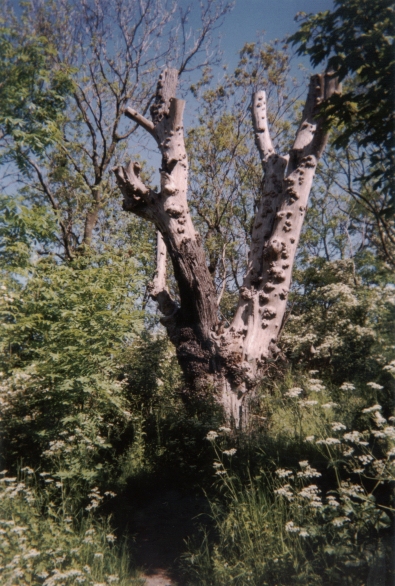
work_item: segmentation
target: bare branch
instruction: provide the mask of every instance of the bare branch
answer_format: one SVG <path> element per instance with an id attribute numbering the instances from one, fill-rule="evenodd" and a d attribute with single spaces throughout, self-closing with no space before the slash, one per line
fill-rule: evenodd
<path id="1" fill-rule="evenodd" d="M 153 300 L 157 301 L 160 311 L 168 318 L 173 316 L 178 309 L 177 303 L 172 299 L 166 286 L 167 251 L 166 245 L 160 232 L 157 230 L 157 243 L 156 266 L 156 270 L 154 278 L 152 282 L 149 286 L 149 292 Z"/>
<path id="2" fill-rule="evenodd" d="M 150 194 L 157 195 L 144 184 L 140 178 L 141 165 L 137 162 L 131 162 L 125 167 L 119 166 L 112 169 L 115 175 L 117 183 L 124 197 L 123 208 L 126 211 L 132 211 L 136 214 L 151 220 L 153 219 L 146 201 Z"/>
<path id="3" fill-rule="evenodd" d="M 326 73 L 314 75 L 310 78 L 309 90 L 304 109 L 301 123 L 297 132 L 294 144 L 290 152 L 290 162 L 288 170 L 288 174 L 292 173 L 298 166 L 300 162 L 304 157 L 311 156 L 315 157 L 316 161 L 320 158 L 326 145 L 328 133 L 323 119 L 320 115 L 320 108 L 323 102 L 330 98 L 335 93 L 340 93 L 341 89 L 341 84 L 331 71 Z"/>
<path id="4" fill-rule="evenodd" d="M 259 152 L 263 168 L 265 168 L 270 156 L 275 153 L 275 151 L 270 136 L 268 124 L 266 100 L 266 91 L 260 91 L 255 93 L 254 92 L 252 104 L 252 118 L 255 136 L 255 143 Z"/>
<path id="5" fill-rule="evenodd" d="M 41 171 L 37 164 L 32 160 L 26 156 L 27 161 L 35 171 L 43 191 L 46 195 L 50 202 L 53 209 L 56 213 L 58 222 L 62 232 L 62 238 L 66 253 L 67 257 L 71 260 L 73 257 L 69 242 L 67 229 L 63 221 L 61 220 L 59 212 L 60 212 L 59 207 L 48 185 L 47 184 Z"/>
<path id="6" fill-rule="evenodd" d="M 135 122 L 144 129 L 148 132 L 156 139 L 155 132 L 155 128 L 154 124 L 136 111 L 129 107 L 124 109 L 124 113 L 127 117 Z"/>
<path id="7" fill-rule="evenodd" d="M 167 69 L 160 74 L 157 86 L 155 101 L 150 110 L 152 119 L 155 126 L 162 120 L 165 115 L 168 115 L 170 106 L 170 100 L 175 97 L 178 80 L 178 71 L 175 69 Z"/>

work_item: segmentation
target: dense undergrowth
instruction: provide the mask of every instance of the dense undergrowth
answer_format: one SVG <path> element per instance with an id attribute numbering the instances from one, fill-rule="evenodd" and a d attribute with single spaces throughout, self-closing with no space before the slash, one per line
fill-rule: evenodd
<path id="1" fill-rule="evenodd" d="M 206 495 L 211 507 L 210 521 L 202 524 L 202 533 L 189 541 L 177 563 L 187 585 L 255 584 L 386 585 L 392 581 L 393 501 L 395 446 L 393 400 L 395 367 L 392 348 L 393 290 L 379 271 L 353 261 L 312 259 L 299 266 L 291 299 L 292 309 L 281 342 L 284 358 L 272 363 L 252 405 L 249 429 L 242 433 L 225 428 L 215 402 L 185 403 L 182 379 L 173 350 L 141 303 L 146 267 L 125 254 L 82 255 L 71 264 L 58 263 L 55 257 L 31 259 L 28 239 L 22 240 L 34 216 L 13 210 L 4 231 L 17 230 L 17 236 L 6 240 L 1 297 L 1 452 L 3 473 L 0 483 L 2 577 L 5 585 L 44 584 L 139 584 L 133 561 L 133 536 L 128 527 L 128 511 L 143 505 L 153 485 Z M 140 260 L 150 245 L 150 234 L 135 233 L 135 246 L 141 248 Z"/>
<path id="2" fill-rule="evenodd" d="M 211 521 L 187 544 L 179 564 L 187 585 L 355 584 L 390 584 L 392 579 L 393 493 L 395 450 L 395 420 L 391 414 L 395 365 L 391 361 L 390 335 L 375 325 L 391 318 L 391 291 L 383 290 L 376 308 L 382 313 L 377 321 L 369 295 L 376 301 L 380 290 L 365 291 L 361 303 L 346 274 L 341 285 L 345 299 L 338 294 L 330 308 L 335 320 L 350 313 L 350 306 L 358 313 L 360 338 L 343 327 L 336 331 L 335 353 L 328 360 L 325 343 L 314 342 L 319 350 L 311 357 L 273 364 L 270 375 L 257 394 L 252 410 L 249 429 L 241 434 L 223 426 L 219 412 L 211 405 L 185 406 L 182 381 L 171 346 L 160 334 L 135 329 L 134 337 L 122 337 L 122 327 L 130 332 L 128 320 L 122 321 L 123 288 L 118 286 L 122 273 L 116 264 L 114 281 L 110 281 L 105 263 L 83 272 L 52 268 L 52 287 L 62 287 L 63 297 L 38 286 L 48 275 L 48 261 L 43 262 L 27 284 L 2 285 L 3 339 L 1 401 L 2 413 L 3 473 L 0 483 L 1 533 L 1 565 L 5 584 L 139 584 L 138 575 L 133 573 L 133 537 L 122 520 L 124 504 L 132 485 L 155 483 L 189 492 L 204 491 L 211 505 Z M 109 286 L 119 309 L 116 323 L 100 306 L 102 294 L 107 300 Z M 325 267 L 322 297 L 332 293 L 335 271 L 340 288 L 338 267 Z M 351 343 L 353 356 L 365 357 L 366 372 L 343 359 Z M 320 326 L 328 316 L 316 317 L 315 332 L 334 335 Z M 108 335 L 96 337 L 94 315 L 101 323 Z M 285 352 L 292 341 L 292 323 L 284 343 Z M 71 341 L 65 346 L 58 343 L 58 331 Z M 88 318 L 90 325 L 88 340 L 83 336 Z M 107 290 L 99 284 L 104 277 Z"/>
<path id="3" fill-rule="evenodd" d="M 76 236 L 72 257 L 64 256 L 58 221 L 72 216 L 76 233 L 84 227 L 82 208 L 90 211 L 92 192 L 85 193 L 80 176 L 65 159 L 65 147 L 36 145 L 61 206 L 54 211 L 24 165 L 20 167 L 22 189 L 11 196 L 0 194 L 0 561 L 1 583 L 6 586 L 141 585 L 135 555 L 137 546 L 128 519 L 156 493 L 175 488 L 185 494 L 201 495 L 210 512 L 193 520 L 201 532 L 190 538 L 174 562 L 186 586 L 295 586 L 389 586 L 393 583 L 395 447 L 394 380 L 394 289 L 391 271 L 391 217 L 384 190 L 356 179 L 365 154 L 352 149 L 340 155 L 332 149 L 319 167 L 294 270 L 287 314 L 279 342 L 280 352 L 254 396 L 248 428 L 241 433 L 225 426 L 215 400 L 193 403 L 187 396 L 174 352 L 159 325 L 145 286 L 154 273 L 155 233 L 145 223 L 123 213 L 110 179 L 105 184 L 96 233 L 90 246 L 79 245 Z M 241 54 L 240 68 L 217 89 L 210 89 L 203 97 L 199 126 L 190 132 L 191 208 L 222 294 L 219 314 L 225 327 L 236 303 L 250 236 L 251 219 L 260 190 L 261 170 L 248 138 L 240 142 L 240 121 L 251 129 L 245 116 L 252 89 L 269 80 L 272 91 L 284 105 L 289 67 L 285 50 L 264 44 L 247 44 Z M 35 130 L 23 132 L 17 123 L 15 158 L 6 152 L 4 162 L 21 165 L 19 142 Z M 286 141 L 293 118 L 271 120 L 281 143 Z M 347 168 L 339 171 L 342 157 L 350 163 L 348 186 L 342 185 Z M 17 84 L 9 99 L 19 107 L 21 93 Z M 355 200 L 354 185 L 361 185 L 361 197 Z M 35 93 L 43 92 L 41 72 Z M 233 263 L 227 266 L 224 257 L 226 250 Z M 170 274 L 168 286 L 178 293 Z M 240 103 L 235 88 L 243 89 Z M 285 107 L 298 109 L 297 100 Z M 24 82 L 19 60 L 19 81 Z"/>

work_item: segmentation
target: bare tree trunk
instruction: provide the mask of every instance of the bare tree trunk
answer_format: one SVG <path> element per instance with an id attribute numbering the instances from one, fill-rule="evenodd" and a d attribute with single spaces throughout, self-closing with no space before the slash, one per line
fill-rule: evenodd
<path id="1" fill-rule="evenodd" d="M 162 154 L 161 188 L 158 193 L 141 183 L 139 163 L 130 163 L 127 168 L 113 168 L 118 184 L 124 196 L 124 209 L 153 222 L 158 229 L 157 270 L 151 289 L 151 296 L 158 302 L 169 336 L 176 348 L 178 359 L 192 392 L 198 393 L 211 386 L 224 410 L 226 418 L 239 427 L 246 420 L 248 409 L 246 398 L 262 377 L 267 359 L 278 353 L 276 342 L 285 311 L 293 264 L 316 166 L 325 146 L 327 135 L 318 114 L 320 104 L 338 90 L 337 79 L 330 73 L 312 76 L 301 123 L 290 153 L 286 156 L 276 155 L 270 138 L 267 120 L 265 92 L 258 92 L 253 96 L 252 111 L 253 125 L 264 172 L 263 193 L 254 221 L 248 265 L 234 318 L 229 327 L 221 331 L 217 317 L 218 307 L 215 290 L 199 235 L 194 229 L 187 203 L 188 164 L 184 141 L 183 124 L 184 101 L 175 99 L 178 71 L 171 69 L 161 73 L 154 104 L 151 109 L 152 123 L 129 107 L 124 113 L 154 137 Z M 172 300 L 166 286 L 166 249 L 171 259 L 179 289 L 180 305 Z"/>

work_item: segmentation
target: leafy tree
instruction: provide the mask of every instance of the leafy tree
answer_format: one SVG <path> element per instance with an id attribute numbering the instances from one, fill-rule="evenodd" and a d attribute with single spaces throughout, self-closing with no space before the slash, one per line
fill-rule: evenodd
<path id="1" fill-rule="evenodd" d="M 46 37 L 26 34 L 22 35 L 12 27 L 0 26 L 0 61 L 2 73 L 2 81 L 0 85 L 0 98 L 2 106 L 0 116 L 1 162 L 16 161 L 22 169 L 26 163 L 26 157 L 30 152 L 39 155 L 49 146 L 53 145 L 56 139 L 58 126 L 61 122 L 63 112 L 65 108 L 67 96 L 71 93 L 73 86 L 68 68 L 61 63 L 54 67 L 53 60 L 56 50 Z"/>
<path id="2" fill-rule="evenodd" d="M 215 60 L 215 46 L 209 48 L 211 35 L 229 9 L 227 2 L 203 1 L 198 9 L 201 26 L 189 31 L 189 6 L 178 11 L 172 2 L 120 0 L 113 7 L 103 0 L 99 2 L 64 0 L 59 2 L 41 0 L 20 5 L 18 13 L 6 5 L 4 11 L 2 52 L 7 74 L 7 83 L 3 87 L 7 100 L 4 123 L 8 120 L 7 130 L 18 140 L 18 149 L 11 148 L 7 151 L 14 157 L 18 154 L 18 164 L 24 173 L 15 179 L 28 181 L 31 190 L 24 195 L 31 201 L 49 206 L 55 212 L 60 228 L 58 253 L 69 260 L 86 247 L 99 243 L 103 237 L 103 218 L 110 214 L 116 197 L 109 173 L 115 157 L 122 160 L 124 148 L 136 133 L 136 126 L 126 129 L 122 117 L 123 110 L 131 99 L 144 113 L 149 106 L 153 87 L 152 73 L 167 63 L 175 64 L 183 76 Z M 20 89 L 23 100 L 17 100 Z"/>
<path id="3" fill-rule="evenodd" d="M 394 140 L 395 64 L 394 41 L 395 28 L 394 7 L 392 0 L 372 0 L 368 2 L 360 2 L 356 0 L 334 0 L 334 10 L 311 15 L 299 14 L 303 21 L 299 30 L 289 39 L 298 46 L 297 54 L 308 54 L 314 66 L 327 62 L 327 67 L 338 75 L 340 80 L 351 78 L 352 82 L 341 95 L 332 96 L 325 107 L 325 113 L 328 121 L 336 123 L 340 130 L 335 142 L 338 147 L 345 147 L 353 136 L 357 138 L 359 145 L 365 147 L 371 165 L 360 178 L 375 180 L 375 187 L 390 192 L 393 206 L 394 192 L 393 170 L 395 162 Z"/>

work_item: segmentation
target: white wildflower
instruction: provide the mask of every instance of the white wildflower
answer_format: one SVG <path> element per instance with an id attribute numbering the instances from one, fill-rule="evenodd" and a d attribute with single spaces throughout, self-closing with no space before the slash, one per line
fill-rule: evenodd
<path id="1" fill-rule="evenodd" d="M 340 487 L 339 492 L 344 496 L 354 497 L 358 497 L 362 492 L 363 494 L 363 488 L 361 485 L 357 484 L 352 484 L 346 481 L 342 481 Z"/>
<path id="2" fill-rule="evenodd" d="M 291 489 L 290 485 L 288 484 L 287 484 L 274 491 L 274 492 L 280 496 L 286 497 L 285 498 L 289 501 L 290 501 L 294 500 L 294 496 L 290 489 Z"/>
<path id="3" fill-rule="evenodd" d="M 384 427 L 383 431 L 387 437 L 388 437 L 395 440 L 395 427 L 393 426 L 388 426 Z"/>
<path id="4" fill-rule="evenodd" d="M 353 384 L 346 382 L 344 382 L 340 387 L 340 389 L 346 391 L 350 391 L 355 390 L 355 386 Z"/>
<path id="5" fill-rule="evenodd" d="M 325 390 L 325 386 L 323 385 L 322 384 L 322 380 L 318 379 L 313 379 L 313 378 L 308 381 L 309 390 L 315 392 L 321 392 Z"/>
<path id="6" fill-rule="evenodd" d="M 221 462 L 217 461 L 214 461 L 213 466 L 216 469 L 222 468 L 222 466 L 223 466 Z"/>
<path id="7" fill-rule="evenodd" d="M 42 553 L 34 548 L 30 550 L 25 554 L 23 556 L 24 559 L 28 559 L 36 557 L 42 555 L 40 554 Z"/>
<path id="8" fill-rule="evenodd" d="M 299 534 L 299 536 L 304 538 L 309 536 L 309 533 L 304 529 L 302 529 Z"/>
<path id="9" fill-rule="evenodd" d="M 344 525 L 345 523 L 350 522 L 350 519 L 346 517 L 337 517 L 332 520 L 332 524 L 336 527 L 340 527 Z"/>
<path id="10" fill-rule="evenodd" d="M 307 461 L 303 461 L 299 462 L 299 466 L 302 468 L 306 468 L 309 464 L 310 463 L 306 460 Z"/>
<path id="11" fill-rule="evenodd" d="M 219 431 L 223 433 L 231 433 L 231 428 L 225 427 L 219 427 L 218 431 Z"/>
<path id="12" fill-rule="evenodd" d="M 305 487 L 299 492 L 299 496 L 301 496 L 304 498 L 314 498 L 319 492 L 318 486 L 314 484 L 308 485 L 310 486 Z"/>
<path id="13" fill-rule="evenodd" d="M 317 445 L 323 444 L 324 445 L 336 445 L 342 443 L 336 438 L 329 437 L 327 438 L 316 441 Z"/>
<path id="14" fill-rule="evenodd" d="M 293 521 L 288 521 L 285 526 L 285 530 L 288 532 L 295 533 L 299 533 L 297 532 L 301 531 L 301 528 L 295 525 Z"/>
<path id="15" fill-rule="evenodd" d="M 285 393 L 285 396 L 292 398 L 295 398 L 299 396 L 303 391 L 303 389 L 299 387 L 294 387 L 290 389 Z"/>
<path id="16" fill-rule="evenodd" d="M 285 478 L 293 474 L 293 471 L 286 469 L 281 469 L 281 468 L 276 470 L 276 474 L 281 478 Z"/>
<path id="17" fill-rule="evenodd" d="M 340 406 L 336 403 L 332 402 L 329 402 L 320 406 L 325 409 L 334 408 Z"/>
<path id="18" fill-rule="evenodd" d="M 358 445 L 362 445 L 367 446 L 369 442 L 361 441 L 361 433 L 357 431 L 353 431 L 343 435 L 343 439 L 351 443 L 354 443 Z"/>
<path id="19" fill-rule="evenodd" d="M 347 429 L 345 425 L 340 422 L 332 422 L 331 426 L 333 431 L 342 431 Z"/>
<path id="20" fill-rule="evenodd" d="M 16 533 L 16 534 L 20 535 L 25 531 L 27 530 L 27 527 L 21 526 L 15 526 L 11 531 L 12 533 Z"/>
<path id="21" fill-rule="evenodd" d="M 103 553 L 101 552 L 97 552 L 94 554 L 94 558 L 102 559 L 103 557 Z"/>
<path id="22" fill-rule="evenodd" d="M 322 476 L 323 475 L 309 465 L 305 466 L 304 466 L 302 471 L 297 473 L 298 478 L 306 478 L 308 479 Z"/>
<path id="23" fill-rule="evenodd" d="M 309 436 L 307 436 L 304 441 L 307 442 L 314 442 L 315 438 L 315 436 L 313 435 Z"/>
<path id="24" fill-rule="evenodd" d="M 371 407 L 363 409 L 362 412 L 363 413 L 365 414 L 374 412 L 382 409 L 382 406 L 378 404 L 376 404 Z"/>
<path id="25" fill-rule="evenodd" d="M 214 473 L 219 476 L 224 475 L 226 474 L 226 470 L 219 469 Z"/>
<path id="26" fill-rule="evenodd" d="M 209 431 L 206 437 L 207 440 L 210 441 L 214 441 L 218 436 L 217 432 L 213 431 Z"/>
<path id="27" fill-rule="evenodd" d="M 310 370 L 308 371 L 310 375 L 314 375 L 319 373 L 319 371 L 317 370 Z"/>
<path id="28" fill-rule="evenodd" d="M 379 427 L 381 427 L 386 423 L 387 423 L 386 419 L 383 417 L 379 411 L 375 411 L 373 416 L 375 424 Z"/>
<path id="29" fill-rule="evenodd" d="M 231 457 L 232 456 L 238 451 L 234 448 L 231 449 L 223 451 L 223 455 L 224 454 Z"/>
<path id="30" fill-rule="evenodd" d="M 327 498 L 327 502 L 330 507 L 336 508 L 340 506 L 339 502 L 336 499 L 336 498 L 331 495 L 330 495 L 325 498 Z"/>
<path id="31" fill-rule="evenodd" d="M 395 374 L 395 360 L 393 360 L 387 365 L 383 367 L 383 370 L 385 370 L 393 374 Z"/>
<path id="32" fill-rule="evenodd" d="M 109 575 L 107 578 L 108 583 L 112 583 L 120 581 L 119 580 L 119 576 L 115 575 Z"/>
<path id="33" fill-rule="evenodd" d="M 318 401 L 314 400 L 299 400 L 298 403 L 302 408 L 304 407 L 308 407 L 317 405 L 318 403 Z"/>
<path id="34" fill-rule="evenodd" d="M 116 540 L 116 536 L 112 534 L 108 534 L 107 536 L 106 534 L 106 538 L 109 543 L 114 543 Z"/>
<path id="35" fill-rule="evenodd" d="M 384 473 L 386 465 L 384 461 L 382 460 L 375 460 L 372 464 L 372 466 L 377 474 L 381 475 Z M 394 456 L 395 454 L 395 449 L 393 449 L 394 451 Z M 387 451 L 387 455 L 388 457 L 388 453 Z"/>
<path id="36" fill-rule="evenodd" d="M 366 466 L 367 465 L 374 459 L 373 456 L 367 455 L 360 455 L 359 457 L 358 455 L 358 460 L 364 465 Z"/>
<path id="37" fill-rule="evenodd" d="M 369 386 L 374 390 L 382 390 L 384 387 L 374 382 L 369 382 L 368 381 L 367 386 Z"/>

